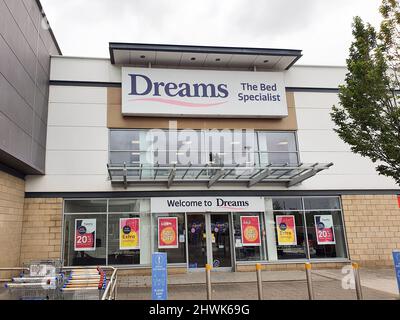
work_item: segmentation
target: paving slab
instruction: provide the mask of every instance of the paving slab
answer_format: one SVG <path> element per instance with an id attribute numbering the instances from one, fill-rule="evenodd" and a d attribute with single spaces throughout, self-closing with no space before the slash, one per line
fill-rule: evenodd
<path id="1" fill-rule="evenodd" d="M 263 283 L 263 294 L 264 300 L 308 300 L 308 296 L 307 285 L 305 281 L 286 281 L 284 282 L 271 282 Z M 218 284 L 213 284 L 212 291 L 212 300 L 258 300 L 256 283 L 220 283 Z M 356 300 L 356 295 L 355 290 L 344 290 L 341 286 L 341 282 L 336 280 L 314 281 L 315 300 Z M 206 300 L 206 285 L 193 284 L 191 285 L 176 285 L 168 286 L 168 300 Z M 147 287 L 136 287 L 134 288 L 120 288 L 117 296 L 119 300 L 151 300 L 151 288 Z M 365 288 L 363 292 L 365 300 L 395 300 L 396 296 L 385 293 L 381 291 Z"/>
<path id="2" fill-rule="evenodd" d="M 241 283 L 256 282 L 256 272 L 212 272 L 211 277 L 213 283 Z M 264 282 L 282 281 L 303 281 L 306 279 L 305 272 L 301 271 L 262 271 L 262 278 Z M 205 272 L 192 272 L 187 274 L 171 275 L 168 278 L 168 284 L 171 285 L 204 284 L 206 280 Z M 119 287 L 151 287 L 151 276 L 127 276 L 125 277 L 120 277 Z M 315 275 L 315 280 L 322 281 L 327 281 L 326 277 L 318 275 Z"/>
<path id="3" fill-rule="evenodd" d="M 389 268 L 384 269 L 360 268 L 360 275 L 361 285 L 366 288 L 382 291 L 390 294 L 399 296 L 399 290 L 394 270 Z M 318 275 L 327 277 L 338 280 L 342 280 L 345 275 L 344 275 L 340 269 L 334 269 L 330 270 L 316 270 L 312 272 Z"/>

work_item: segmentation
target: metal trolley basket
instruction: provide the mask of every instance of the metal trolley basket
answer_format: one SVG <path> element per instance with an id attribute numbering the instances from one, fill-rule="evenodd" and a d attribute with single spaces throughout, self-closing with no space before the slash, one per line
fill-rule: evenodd
<path id="1" fill-rule="evenodd" d="M 17 277 L 13 278 L 10 283 L 5 284 L 5 286 L 8 290 L 10 299 L 15 300 L 59 300 L 63 299 L 60 289 L 64 282 L 65 275 L 63 274 L 61 269 L 62 263 L 58 260 L 41 260 L 39 261 L 33 261 L 24 264 L 24 269 L 30 272 L 24 271 Z"/>
<path id="2" fill-rule="evenodd" d="M 62 288 L 61 289 L 63 296 L 65 300 L 101 300 L 106 288 L 107 284 L 107 279 L 106 272 L 99 267 L 98 268 L 82 269 L 72 269 L 68 277 L 66 278 Z"/>

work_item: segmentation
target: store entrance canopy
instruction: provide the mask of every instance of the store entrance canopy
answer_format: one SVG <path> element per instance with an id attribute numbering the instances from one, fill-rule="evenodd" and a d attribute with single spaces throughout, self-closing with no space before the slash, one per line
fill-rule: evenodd
<path id="1" fill-rule="evenodd" d="M 110 43 L 109 46 L 111 63 L 117 65 L 144 67 L 150 66 L 155 67 L 185 68 L 226 69 L 235 69 L 252 70 L 256 69 L 274 71 L 281 71 L 288 70 L 296 61 L 302 57 L 302 50 L 282 49 L 256 48 L 224 47 L 204 46 L 172 45 L 148 44 L 124 43 Z"/>
<path id="2" fill-rule="evenodd" d="M 195 165 L 190 164 L 185 166 L 173 165 L 163 165 L 157 164 L 152 166 L 142 165 L 138 166 L 118 165 L 107 165 L 110 181 L 114 184 L 122 184 L 126 188 L 131 184 L 161 184 L 166 185 L 169 189 L 173 184 L 184 183 L 201 183 L 206 184 L 209 188 L 218 183 L 246 184 L 249 188 L 258 184 L 284 184 L 288 187 L 294 186 L 314 176 L 321 171 L 329 169 L 334 163 L 324 164 L 316 163 L 307 165 L 305 164 L 277 166 L 270 165 L 262 167 L 260 166 L 254 166 L 248 167 L 239 165 L 235 166 Z"/>

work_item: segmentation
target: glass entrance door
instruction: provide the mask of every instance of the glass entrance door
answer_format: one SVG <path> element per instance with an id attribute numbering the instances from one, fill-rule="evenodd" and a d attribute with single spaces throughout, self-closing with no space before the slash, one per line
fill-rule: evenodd
<path id="1" fill-rule="evenodd" d="M 213 268 L 232 268 L 231 250 L 231 242 L 230 231 L 229 216 L 226 214 L 210 214 L 210 223 L 212 255 L 212 262 Z"/>
<path id="2" fill-rule="evenodd" d="M 206 264 L 211 264 L 215 270 L 232 269 L 231 241 L 230 232 L 230 222 L 228 214 L 187 214 L 187 224 L 189 268 L 193 270 L 204 268 Z"/>
<path id="3" fill-rule="evenodd" d="M 191 269 L 204 268 L 207 263 L 207 241 L 206 224 L 205 215 L 201 214 L 197 214 L 193 215 L 191 214 L 187 216 L 187 224 L 188 246 L 189 268 Z"/>

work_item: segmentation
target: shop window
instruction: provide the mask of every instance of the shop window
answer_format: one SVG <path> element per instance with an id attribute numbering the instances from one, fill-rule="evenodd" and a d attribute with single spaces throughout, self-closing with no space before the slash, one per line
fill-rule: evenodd
<path id="1" fill-rule="evenodd" d="M 268 241 L 268 253 L 270 261 L 297 259 L 303 259 L 308 258 L 313 259 L 346 258 L 347 256 L 342 215 L 340 208 L 340 199 L 337 197 L 306 197 L 302 198 L 273 198 L 272 203 L 273 211 L 267 211 L 266 216 L 267 235 Z M 273 230 L 275 237 L 272 239 L 270 235 Z M 302 201 L 304 204 L 306 210 L 302 210 Z"/>
<path id="2" fill-rule="evenodd" d="M 310 258 L 313 259 L 336 258 L 347 258 L 343 223 L 341 213 L 341 211 L 306 211 L 307 228 Z"/>
<path id="3" fill-rule="evenodd" d="M 109 214 L 108 219 L 108 265 L 149 265 L 151 260 L 150 214 L 144 214 Z"/>
<path id="4" fill-rule="evenodd" d="M 136 130 L 111 130 L 110 135 L 110 142 L 111 150 L 138 151 L 140 150 L 140 132 L 142 131 Z"/>
<path id="5" fill-rule="evenodd" d="M 107 216 L 104 214 L 92 214 L 90 215 L 66 215 L 64 223 L 64 236 L 65 240 L 64 255 L 65 265 L 70 266 L 87 266 L 106 265 L 106 234 Z"/>
<path id="6" fill-rule="evenodd" d="M 129 166 L 136 166 L 152 164 L 154 163 L 153 153 L 151 149 L 151 140 L 152 136 L 147 134 L 148 130 L 110 130 L 110 139 L 109 143 L 110 147 L 110 153 L 109 158 L 110 164 L 117 165 L 125 164 Z"/>
<path id="7" fill-rule="evenodd" d="M 274 242 L 275 245 L 269 250 L 270 260 L 286 260 L 305 259 L 307 256 L 306 250 L 307 245 L 304 225 L 303 212 L 291 211 L 280 212 L 275 211 L 273 214 L 274 232 L 275 237 Z"/>
<path id="8" fill-rule="evenodd" d="M 274 165 L 278 166 L 283 165 L 298 165 L 299 161 L 296 139 L 294 132 L 258 132 L 258 140 L 259 144 L 260 160 L 262 165 Z"/>
<path id="9" fill-rule="evenodd" d="M 187 264 L 186 251 L 186 237 L 185 214 L 153 214 L 153 234 L 154 252 L 163 252 L 167 253 L 167 259 L 168 263 L 183 264 Z"/>
<path id="10" fill-rule="evenodd" d="M 65 207 L 64 209 L 65 213 L 98 213 L 107 212 L 107 200 L 65 200 Z"/>
<path id="11" fill-rule="evenodd" d="M 305 210 L 325 210 L 323 209 L 332 210 L 339 210 L 341 209 L 340 202 L 338 197 L 305 197 L 304 200 Z"/>
<path id="12" fill-rule="evenodd" d="M 250 166 L 258 163 L 258 156 L 255 156 L 257 151 L 257 142 L 255 134 L 253 131 L 239 130 L 212 130 L 207 132 L 205 137 L 208 154 L 208 160 L 211 164 L 220 165 L 237 165 L 237 164 Z"/>
<path id="13" fill-rule="evenodd" d="M 155 129 L 153 130 L 110 130 L 110 151 L 109 160 L 111 165 L 120 165 L 125 163 L 130 166 L 151 165 L 155 163 L 162 165 L 186 165 L 190 163 L 194 165 L 208 164 L 219 165 L 249 165 L 273 165 L 277 166 L 288 165 L 298 165 L 299 159 L 295 132 L 273 132 L 245 130 L 167 130 Z"/>
<path id="14" fill-rule="evenodd" d="M 273 209 L 276 210 L 303 210 L 301 198 L 274 198 L 273 201 Z"/>
<path id="15" fill-rule="evenodd" d="M 141 212 L 141 209 L 144 210 L 143 209 L 143 201 L 147 201 L 149 200 L 131 199 L 133 200 L 119 199 L 110 199 L 109 202 L 109 212 L 112 213 L 137 213 Z M 142 209 L 141 207 L 141 203 L 142 205 Z"/>
<path id="16" fill-rule="evenodd" d="M 176 163 L 180 165 L 187 165 L 190 163 L 194 165 L 198 165 L 202 164 L 206 161 L 207 157 L 204 151 L 204 135 L 202 131 L 192 130 L 179 130 L 168 136 L 169 163 Z"/>
<path id="17" fill-rule="evenodd" d="M 259 213 L 255 214 L 245 213 L 236 213 L 233 215 L 234 231 L 234 244 L 236 256 L 236 261 L 261 261 L 266 260 L 267 253 L 266 250 L 266 232 L 264 227 L 264 223 L 263 214 Z M 259 228 L 256 228 L 259 233 L 259 244 L 252 244 L 247 241 L 243 239 L 242 230 L 244 230 L 243 224 L 247 220 L 242 218 L 251 217 L 257 215 L 259 223 Z M 257 225 L 249 220 L 249 224 L 253 223 L 255 227 Z"/>

